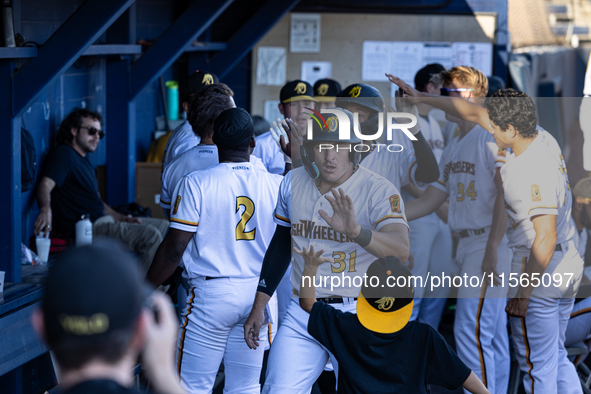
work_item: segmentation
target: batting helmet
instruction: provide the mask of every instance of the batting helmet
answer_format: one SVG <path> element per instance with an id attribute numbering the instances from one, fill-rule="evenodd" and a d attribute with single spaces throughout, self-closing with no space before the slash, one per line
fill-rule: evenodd
<path id="1" fill-rule="evenodd" d="M 365 134 L 372 135 L 376 133 L 379 125 L 379 112 L 384 112 L 385 106 L 383 98 L 379 90 L 372 86 L 367 84 L 357 83 L 358 84 L 353 84 L 344 89 L 336 100 L 336 105 L 340 107 L 345 107 L 349 104 L 353 104 L 360 105 L 367 108 L 373 112 L 368 120 L 360 123 L 361 132 Z"/>
<path id="2" fill-rule="evenodd" d="M 306 140 L 300 148 L 300 151 L 303 164 L 308 174 L 314 179 L 318 178 L 321 174 L 316 164 L 313 150 L 315 145 L 322 142 L 333 142 L 350 143 L 355 146 L 362 143 L 361 139 L 357 137 L 353 131 L 354 118 L 351 112 L 342 108 L 329 108 L 328 111 L 332 109 L 337 109 L 344 113 L 349 120 L 350 134 L 349 139 L 339 139 L 339 133 L 340 123 L 337 115 L 323 113 L 321 118 L 316 115 L 312 115 L 314 122 L 312 122 L 312 130 L 313 138 L 310 140 Z M 361 159 L 361 153 L 352 149 L 349 155 L 349 159 L 353 162 L 354 166 L 358 165 Z"/>

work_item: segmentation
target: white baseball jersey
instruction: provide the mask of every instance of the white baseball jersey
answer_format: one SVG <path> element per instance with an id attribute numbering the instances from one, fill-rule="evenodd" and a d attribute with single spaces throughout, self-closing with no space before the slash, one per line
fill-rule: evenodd
<path id="1" fill-rule="evenodd" d="M 537 215 L 551 214 L 557 216 L 557 244 L 573 239 L 575 228 L 571 222 L 572 195 L 566 172 L 566 167 L 561 154 L 558 158 L 552 141 L 548 139 L 549 134 L 539 130 L 538 135 L 523 153 L 509 161 L 501 170 L 504 187 L 505 207 L 509 217 L 507 234 L 509 241 L 509 247 L 524 247 L 531 249 L 535 236 L 535 232 L 531 218 Z"/>
<path id="2" fill-rule="evenodd" d="M 284 226 L 291 225 L 293 245 L 299 249 L 313 245 L 317 251 L 324 249 L 323 257 L 333 258 L 334 263 L 321 265 L 317 272 L 317 278 L 335 276 L 353 279 L 364 274 L 369 266 L 376 258 L 346 236 L 331 229 L 318 212 L 321 208 L 331 217 L 333 212 L 329 202 L 319 191 L 314 180 L 310 178 L 304 168 L 300 167 L 289 172 L 282 182 L 275 212 L 275 219 L 277 223 Z M 363 228 L 378 230 L 389 223 L 400 223 L 408 227 L 404 212 L 404 205 L 399 192 L 391 182 L 369 170 L 360 166 L 356 172 L 340 186 L 353 202 L 358 222 Z M 332 293 L 330 279 L 325 286 L 317 286 L 317 297 L 321 298 L 330 296 L 357 297 L 360 289 L 346 280 L 346 285 L 334 286 Z M 292 261 L 292 292 L 295 288 L 299 292 L 304 263 L 303 256 L 294 253 Z"/>
<path id="3" fill-rule="evenodd" d="M 450 196 L 448 221 L 450 229 L 455 232 L 459 232 L 463 230 L 477 230 L 491 226 L 492 222 L 494 203 L 498 192 L 494 179 L 495 170 L 504 164 L 509 155 L 506 150 L 498 148 L 493 137 L 488 131 L 477 125 L 462 138 L 458 136 L 451 141 L 444 151 L 439 165 L 440 171 L 440 178 L 432 185 Z"/>
<path id="4" fill-rule="evenodd" d="M 168 140 L 164 150 L 163 165 L 164 170 L 172 161 L 176 157 L 193 147 L 199 144 L 200 138 L 193 131 L 191 126 L 188 121 L 185 121 L 174 130 Z"/>
<path id="5" fill-rule="evenodd" d="M 438 121 L 432 113 L 436 111 L 432 111 L 428 114 L 427 118 L 419 116 L 418 121 L 421 128 L 421 132 L 431 148 L 436 159 L 439 164 L 445 147 L 445 141 L 444 136 Z M 409 143 L 411 141 L 408 139 Z"/>
<path id="6" fill-rule="evenodd" d="M 174 190 L 176 186 L 182 177 L 194 171 L 205 169 L 214 165 L 218 164 L 219 161 L 217 145 L 197 145 L 174 159 L 165 169 L 162 175 L 160 202 L 160 206 L 165 209 L 170 209 Z M 250 155 L 250 162 L 254 164 L 256 168 L 267 171 L 260 159 L 252 155 Z"/>
<path id="7" fill-rule="evenodd" d="M 221 163 L 205 170 L 193 172 L 182 178 L 174 192 L 175 201 L 170 220 L 170 228 L 196 233 L 190 242 L 193 251 L 192 258 L 184 264 L 189 278 L 202 277 L 259 277 L 264 255 L 275 231 L 276 224 L 270 220 L 282 177 L 256 168 L 252 163 L 240 163 Z"/>
<path id="8" fill-rule="evenodd" d="M 270 132 L 267 132 L 260 135 L 255 138 L 256 145 L 253 151 L 253 155 L 259 157 L 269 172 L 275 174 L 283 175 L 285 168 L 285 161 L 283 152 L 277 143 L 273 138 Z"/>

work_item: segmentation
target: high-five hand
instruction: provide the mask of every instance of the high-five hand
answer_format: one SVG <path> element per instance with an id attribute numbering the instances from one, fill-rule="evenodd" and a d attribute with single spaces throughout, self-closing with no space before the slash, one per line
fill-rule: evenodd
<path id="1" fill-rule="evenodd" d="M 323 210 L 318 210 L 321 216 L 333 230 L 345 234 L 351 238 L 356 238 L 359 234 L 361 230 L 361 226 L 358 224 L 353 203 L 350 197 L 346 195 L 342 188 L 339 188 L 338 193 L 335 188 L 331 189 L 333 197 L 326 195 L 325 197 L 329 202 L 333 210 L 333 216 L 331 217 Z"/>

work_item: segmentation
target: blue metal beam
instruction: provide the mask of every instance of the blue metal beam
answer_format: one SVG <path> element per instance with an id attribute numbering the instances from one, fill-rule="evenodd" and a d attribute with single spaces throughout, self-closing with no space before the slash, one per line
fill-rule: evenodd
<path id="1" fill-rule="evenodd" d="M 39 49 L 37 57 L 30 60 L 17 72 L 13 79 L 15 92 L 13 113 L 18 116 L 41 94 L 45 87 L 66 70 L 76 61 L 135 0 L 88 0 L 80 6 L 68 20 L 61 25 L 58 29 Z"/>
<path id="2" fill-rule="evenodd" d="M 282 1 L 272 0 L 268 0 L 255 15 L 244 24 L 232 37 L 227 44 L 226 50 L 213 56 L 208 68 L 217 75 L 222 80 L 242 58 L 248 54 L 252 48 L 281 18 L 298 4 L 299 0 L 286 0 Z"/>
<path id="3" fill-rule="evenodd" d="M 21 282 L 21 251 L 20 247 L 22 234 L 21 227 L 22 218 L 21 199 L 21 141 L 20 118 L 11 117 L 12 101 L 14 91 L 10 76 L 14 69 L 14 64 L 11 60 L 3 59 L 0 63 L 0 91 L 6 92 L 0 96 L 0 127 L 5 133 L 5 143 L 0 144 L 0 199 L 3 203 L 3 208 L 0 214 L 0 261 L 0 271 L 6 271 L 5 282 Z"/>
<path id="4" fill-rule="evenodd" d="M 153 81 L 177 59 L 184 51 L 186 47 L 206 30 L 234 0 L 198 0 L 187 9 L 166 31 L 154 44 L 132 67 L 130 71 L 130 100 L 134 99 L 144 87 Z"/>
<path id="5" fill-rule="evenodd" d="M 136 109 L 134 100 L 128 101 L 128 80 L 130 63 L 128 59 L 119 60 L 111 59 L 107 65 L 107 117 L 106 122 L 107 138 L 107 192 L 106 201 L 111 205 L 126 204 L 135 201 L 135 194 L 136 130 Z"/>

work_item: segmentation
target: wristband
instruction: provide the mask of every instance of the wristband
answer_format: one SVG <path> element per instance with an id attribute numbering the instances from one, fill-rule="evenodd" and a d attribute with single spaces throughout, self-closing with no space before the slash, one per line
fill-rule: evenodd
<path id="1" fill-rule="evenodd" d="M 362 227 L 360 232 L 358 236 L 356 238 L 352 238 L 353 241 L 358 244 L 363 248 L 367 247 L 370 243 L 372 238 L 372 231 L 368 229 L 366 229 Z"/>

